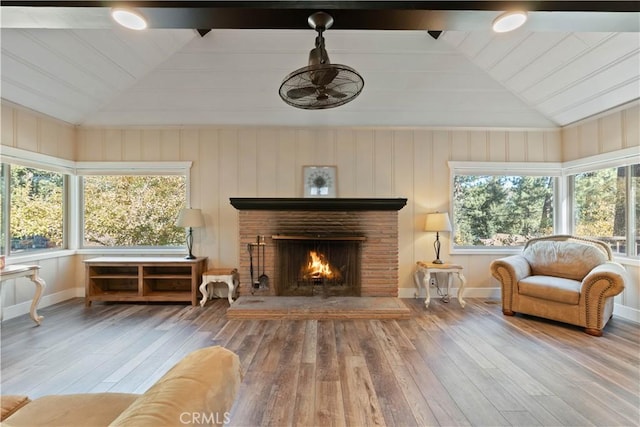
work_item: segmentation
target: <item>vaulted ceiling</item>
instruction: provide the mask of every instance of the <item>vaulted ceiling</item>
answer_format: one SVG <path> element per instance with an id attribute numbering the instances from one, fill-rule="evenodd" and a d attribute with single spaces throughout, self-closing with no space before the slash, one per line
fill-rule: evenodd
<path id="1" fill-rule="evenodd" d="M 548 2 L 548 10 L 530 10 L 528 23 L 520 29 L 506 34 L 495 34 L 488 27 L 505 3 L 526 3 L 531 7 L 531 2 L 463 2 L 213 2 L 215 7 L 195 8 L 196 2 L 182 2 L 180 8 L 157 7 L 163 2 L 136 2 L 147 18 L 158 17 L 148 30 L 137 32 L 121 28 L 110 20 L 108 2 L 74 2 L 75 7 L 59 7 L 63 2 L 3 2 L 1 18 L 1 98 L 74 124 L 106 126 L 151 125 L 200 125 L 506 127 L 544 128 L 562 126 L 640 98 L 640 18 L 636 2 Z M 313 111 L 295 109 L 279 99 L 278 88 L 286 74 L 307 64 L 308 51 L 313 48 L 316 32 L 307 26 L 306 15 L 320 6 L 335 17 L 335 26 L 324 33 L 330 61 L 354 67 L 366 80 L 362 94 L 352 102 L 334 109 Z M 591 4 L 591 10 L 564 10 L 563 5 Z M 442 31 L 437 40 L 426 31 Z"/>

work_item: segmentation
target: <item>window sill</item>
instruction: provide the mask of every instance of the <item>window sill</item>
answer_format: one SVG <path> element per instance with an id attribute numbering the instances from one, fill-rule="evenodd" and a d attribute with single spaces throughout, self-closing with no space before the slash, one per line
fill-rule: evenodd
<path id="1" fill-rule="evenodd" d="M 18 264 L 32 263 L 43 260 L 50 259 L 65 257 L 75 255 L 76 251 L 68 249 L 57 250 L 43 251 L 31 253 L 23 255 L 11 255 L 6 258 L 7 265 Z"/>
<path id="2" fill-rule="evenodd" d="M 626 265 L 639 267 L 640 265 L 640 259 L 638 258 L 634 258 L 623 256 L 617 256 L 614 254 L 613 260 L 623 265 Z"/>
<path id="3" fill-rule="evenodd" d="M 59 258 L 77 255 L 166 255 L 187 255 L 186 249 L 133 249 L 115 248 L 113 249 L 84 249 L 74 250 L 68 249 L 44 251 L 22 255 L 12 255 L 6 258 L 7 265 L 36 263 L 43 260 Z"/>
<path id="4" fill-rule="evenodd" d="M 503 247 L 500 248 L 496 247 L 485 247 L 474 249 L 476 248 L 464 248 L 451 250 L 449 254 L 452 255 L 510 255 L 519 254 L 523 251 L 521 246 L 519 247 L 511 247 L 513 248 Z"/>
<path id="5" fill-rule="evenodd" d="M 85 248 L 74 251 L 78 254 L 83 255 L 112 255 L 116 254 L 129 255 L 187 255 L 186 249 L 182 248 L 175 248 L 169 249 L 157 248 Z"/>

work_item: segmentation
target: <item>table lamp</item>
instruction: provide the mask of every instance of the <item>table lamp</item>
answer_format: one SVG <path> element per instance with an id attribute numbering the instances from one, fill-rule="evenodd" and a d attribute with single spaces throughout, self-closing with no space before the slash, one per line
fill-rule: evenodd
<path id="1" fill-rule="evenodd" d="M 434 247 L 436 255 L 436 259 L 432 262 L 435 264 L 443 264 L 443 262 L 440 258 L 440 249 L 439 232 L 449 232 L 452 230 L 450 221 L 447 213 L 441 213 L 437 212 L 433 213 L 427 214 L 425 225 L 425 231 L 432 232 L 436 232 L 436 239 L 434 243 Z"/>
<path id="2" fill-rule="evenodd" d="M 192 254 L 193 238 L 192 229 L 198 227 L 202 227 L 204 223 L 201 211 L 201 209 L 183 208 L 180 212 L 177 219 L 175 223 L 176 226 L 188 228 L 187 242 L 188 254 L 185 258 L 190 260 L 197 258 Z"/>

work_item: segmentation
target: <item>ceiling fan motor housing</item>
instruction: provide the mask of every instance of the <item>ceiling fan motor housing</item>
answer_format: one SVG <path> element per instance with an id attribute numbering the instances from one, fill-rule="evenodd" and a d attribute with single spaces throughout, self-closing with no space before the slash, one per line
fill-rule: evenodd
<path id="1" fill-rule="evenodd" d="M 308 17 L 308 24 L 319 33 L 315 41 L 315 48 L 309 52 L 308 65 L 292 72 L 285 78 L 280 87 L 279 92 L 280 97 L 288 104 L 297 108 L 308 109 L 325 109 L 337 107 L 353 100 L 360 94 L 364 85 L 364 81 L 361 75 L 351 67 L 339 64 L 331 64 L 324 43 L 323 31 L 333 26 L 333 18 L 324 12 L 317 12 Z"/>

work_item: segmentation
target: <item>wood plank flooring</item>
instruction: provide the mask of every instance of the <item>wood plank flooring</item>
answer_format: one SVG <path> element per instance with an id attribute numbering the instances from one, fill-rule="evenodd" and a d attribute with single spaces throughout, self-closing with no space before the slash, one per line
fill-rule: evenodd
<path id="1" fill-rule="evenodd" d="M 97 304 L 85 309 L 82 299 L 75 299 L 38 310 L 46 318 L 38 328 L 26 315 L 1 323 L 1 390 L 3 394 L 27 394 L 33 399 L 42 395 L 105 391 L 142 393 L 182 357 L 196 348 L 218 344 L 239 354 L 245 379 L 231 413 L 231 426 L 510 426 L 556 425 L 573 426 L 635 426 L 640 424 L 640 329 L 637 324 L 614 317 L 600 339 L 584 334 L 582 329 L 526 316 L 505 317 L 501 314 L 499 301 L 468 298 L 464 310 L 454 301 L 446 304 L 436 297 L 426 311 L 422 299 L 401 300 L 412 310 L 410 319 L 348 320 L 248 320 L 226 319 L 227 300 L 212 301 L 204 308 L 173 304 Z"/>

